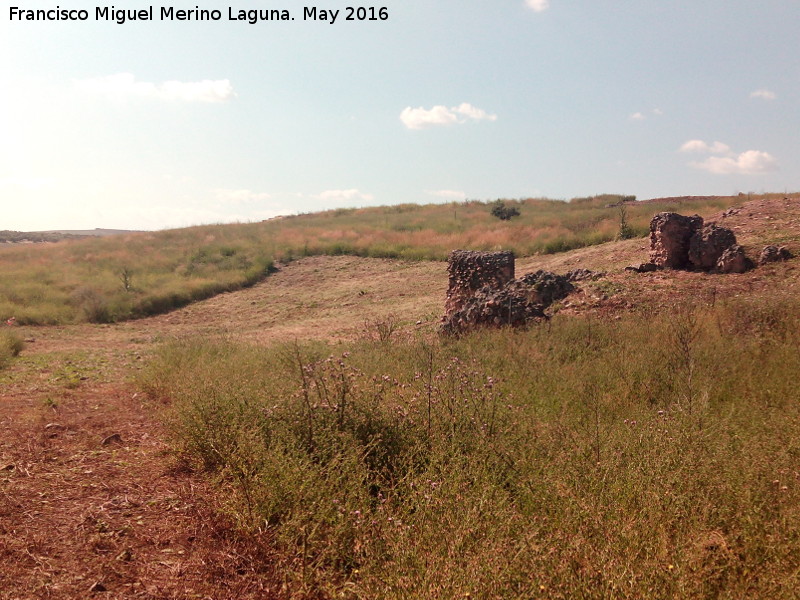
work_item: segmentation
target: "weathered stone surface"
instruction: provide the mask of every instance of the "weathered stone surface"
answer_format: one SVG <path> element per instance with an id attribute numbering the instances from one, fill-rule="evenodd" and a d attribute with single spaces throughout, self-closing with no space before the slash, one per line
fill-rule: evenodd
<path id="1" fill-rule="evenodd" d="M 588 269 L 574 269 L 567 272 L 564 276 L 568 281 L 573 282 L 588 280 L 595 280 L 606 276 L 605 272 L 595 272 Z"/>
<path id="2" fill-rule="evenodd" d="M 724 250 L 715 265 L 716 271 L 723 274 L 734 273 L 743 273 L 753 267 L 753 263 L 746 255 L 742 246 L 734 244 Z"/>
<path id="3" fill-rule="evenodd" d="M 699 270 L 709 271 L 715 268 L 720 258 L 726 250 L 736 245 L 737 241 L 734 232 L 730 229 L 713 224 L 709 224 L 697 231 L 690 239 L 688 258 L 692 266 Z"/>
<path id="4" fill-rule="evenodd" d="M 784 246 L 769 245 L 764 247 L 759 257 L 758 262 L 759 265 L 763 265 L 772 262 L 778 262 L 788 260 L 793 257 L 792 253 Z"/>
<path id="5" fill-rule="evenodd" d="M 520 278 L 509 283 L 506 289 L 518 290 L 518 295 L 526 296 L 530 302 L 548 306 L 554 302 L 565 297 L 575 289 L 567 276 L 561 276 L 541 269 L 535 272 L 527 274 Z"/>
<path id="6" fill-rule="evenodd" d="M 457 335 L 484 326 L 500 327 L 505 326 L 520 327 L 532 321 L 547 318 L 544 311 L 547 306 L 569 294 L 575 288 L 565 277 L 544 271 L 537 271 L 507 283 L 503 288 L 497 289 L 487 286 L 481 289 L 464 301 L 460 308 L 445 315 L 442 327 L 444 333 Z"/>
<path id="7" fill-rule="evenodd" d="M 654 272 L 659 268 L 657 265 L 651 262 L 643 263 L 638 265 L 634 265 L 626 267 L 625 268 L 626 271 L 632 271 L 638 273 Z"/>
<path id="8" fill-rule="evenodd" d="M 446 315 L 462 308 L 467 300 L 475 295 L 477 291 L 485 287 L 496 290 L 501 288 L 515 277 L 515 259 L 513 253 L 508 251 L 496 252 L 481 252 L 461 250 L 456 250 L 450 253 L 448 262 L 449 284 L 445 308 Z"/>
<path id="9" fill-rule="evenodd" d="M 692 236 L 703 227 L 703 218 L 697 215 L 689 217 L 669 212 L 663 212 L 655 215 L 651 221 L 650 228 L 650 262 L 660 267 L 679 269 L 689 267 L 689 247 Z"/>

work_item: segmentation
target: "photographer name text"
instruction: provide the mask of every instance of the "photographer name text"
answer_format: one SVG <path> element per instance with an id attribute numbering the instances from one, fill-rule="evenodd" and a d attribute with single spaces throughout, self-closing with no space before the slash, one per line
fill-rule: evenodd
<path id="1" fill-rule="evenodd" d="M 283 9 L 241 9 L 228 6 L 227 10 L 211 9 L 203 9 L 198 6 L 192 9 L 180 9 L 170 6 L 140 8 L 136 9 L 120 9 L 113 6 L 99 7 L 88 10 L 57 7 L 52 9 L 40 9 L 11 6 L 9 10 L 9 20 L 13 22 L 48 21 L 93 21 L 114 23 L 121 25 L 132 22 L 153 21 L 173 21 L 177 22 L 196 21 L 233 21 L 247 23 L 253 25 L 263 22 L 280 21 L 294 21 L 301 13 Z M 312 6 L 302 8 L 301 20 L 333 24 L 344 21 L 387 21 L 389 16 L 388 7 L 347 6 L 337 9 L 323 9 Z"/>

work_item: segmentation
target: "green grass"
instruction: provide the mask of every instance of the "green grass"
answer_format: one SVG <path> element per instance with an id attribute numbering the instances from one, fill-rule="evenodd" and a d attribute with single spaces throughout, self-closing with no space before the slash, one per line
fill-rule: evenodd
<path id="1" fill-rule="evenodd" d="M 522 214 L 510 221 L 500 221 L 490 214 L 491 204 L 477 201 L 423 206 L 409 205 L 356 209 L 341 209 L 256 223 L 207 226 L 132 235 L 47 244 L 0 247 L 0 319 L 16 318 L 19 324 L 56 324 L 85 321 L 110 322 L 162 313 L 198 300 L 255 283 L 266 276 L 276 261 L 286 262 L 303 256 L 348 254 L 369 257 L 387 257 L 420 260 L 444 260 L 452 249 L 512 250 L 519 256 L 563 251 L 613 240 L 619 233 L 619 209 L 612 205 L 620 196 L 607 195 L 565 202 L 540 199 L 506 201 Z M 674 203 L 629 205 L 626 217 L 630 235 L 644 236 L 654 212 L 676 208 Z M 681 212 L 711 213 L 741 201 L 738 197 L 693 200 L 680 205 Z"/>
<path id="2" fill-rule="evenodd" d="M 229 494 L 227 508 L 242 528 L 260 532 L 276 543 L 291 595 L 338 598 L 794 598 L 799 585 L 800 543 L 800 405 L 795 377 L 800 364 L 800 300 L 789 297 L 723 301 L 711 306 L 678 306 L 671 315 L 628 314 L 617 320 L 560 317 L 525 331 L 485 331 L 457 340 L 418 340 L 395 343 L 361 342 L 343 346 L 297 344 L 267 349 L 229 342 L 183 341 L 164 346 L 139 383 L 152 397 L 168 401 L 173 441 L 186 458 L 212 474 Z"/>
<path id="3" fill-rule="evenodd" d="M 0 370 L 4 369 L 14 357 L 18 356 L 21 351 L 23 350 L 25 345 L 23 341 L 17 334 L 12 331 L 4 330 L 0 330 Z"/>

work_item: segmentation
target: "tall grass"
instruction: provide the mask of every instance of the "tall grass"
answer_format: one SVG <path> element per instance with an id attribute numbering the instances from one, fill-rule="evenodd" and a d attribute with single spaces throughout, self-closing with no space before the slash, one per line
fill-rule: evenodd
<path id="1" fill-rule="evenodd" d="M 0 370 L 1 370 L 8 366 L 11 360 L 18 355 L 23 350 L 25 345 L 22 339 L 12 331 L 4 330 L 0 330 Z"/>
<path id="2" fill-rule="evenodd" d="M 0 314 L 6 318 L 15 317 L 20 324 L 53 324 L 78 321 L 106 322 L 161 313 L 216 294 L 250 285 L 264 278 L 273 265 L 271 255 L 261 242 L 254 225 L 210 226 L 160 232 L 47 244 L 13 246 L 0 249 Z"/>
<path id="3" fill-rule="evenodd" d="M 152 396 L 168 402 L 174 442 L 188 459 L 215 476 L 230 491 L 228 508 L 242 526 L 273 538 L 283 556 L 288 588 L 294 596 L 365 598 L 673 598 L 678 597 L 793 598 L 798 588 L 800 556 L 800 407 L 795 375 L 800 365 L 800 302 L 793 298 L 719 302 L 714 306 L 682 306 L 666 316 L 631 314 L 616 321 L 563 317 L 525 331 L 487 331 L 457 340 L 415 340 L 393 345 L 361 342 L 346 348 L 298 344 L 268 349 L 225 342 L 185 341 L 165 346 L 140 383 Z"/>
<path id="4" fill-rule="evenodd" d="M 341 254 L 421 260 L 444 260 L 452 249 L 513 250 L 518 256 L 559 252 L 614 240 L 620 231 L 619 196 L 607 195 L 567 202 L 538 199 L 507 201 L 522 214 L 511 221 L 500 221 L 490 214 L 490 204 L 476 201 L 428 206 L 407 205 L 357 209 L 343 209 L 276 219 L 260 223 L 209 226 L 53 244 L 22 245 L 0 248 L 0 320 L 14 316 L 20 324 L 54 324 L 80 321 L 107 322 L 161 313 L 216 294 L 252 284 L 266 276 L 275 261 L 287 262 L 303 256 Z M 629 236 L 645 236 L 653 213 L 676 207 L 675 202 L 628 205 L 626 216 Z M 707 214 L 739 202 L 739 197 L 702 199 L 683 202 L 679 210 Z"/>

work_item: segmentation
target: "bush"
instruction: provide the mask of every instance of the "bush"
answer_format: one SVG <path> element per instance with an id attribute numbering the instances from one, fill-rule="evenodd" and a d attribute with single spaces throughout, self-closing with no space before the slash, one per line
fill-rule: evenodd
<path id="1" fill-rule="evenodd" d="M 0 333 L 0 369 L 4 368 L 8 365 L 12 358 L 16 357 L 24 348 L 24 342 L 19 336 L 12 332 L 7 330 L 2 330 Z"/>
<path id="2" fill-rule="evenodd" d="M 96 289 L 88 287 L 80 287 L 75 290 L 72 295 L 72 302 L 86 321 L 94 323 L 107 323 L 112 321 L 112 317 L 108 302 L 104 294 Z"/>
<path id="3" fill-rule="evenodd" d="M 518 208 L 513 206 L 507 206 L 502 200 L 498 200 L 492 204 L 491 215 L 501 220 L 509 220 L 516 216 L 520 216 L 520 212 Z"/>

